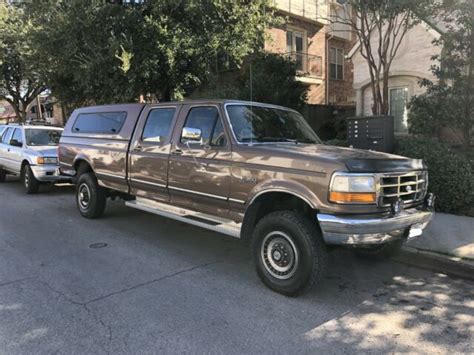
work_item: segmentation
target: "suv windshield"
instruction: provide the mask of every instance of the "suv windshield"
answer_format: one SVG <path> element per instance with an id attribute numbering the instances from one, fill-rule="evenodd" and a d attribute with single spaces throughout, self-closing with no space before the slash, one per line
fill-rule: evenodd
<path id="1" fill-rule="evenodd" d="M 283 142 L 319 144 L 322 142 L 319 138 L 301 115 L 293 111 L 270 107 L 239 104 L 237 105 L 228 105 L 226 108 L 236 139 L 241 143 L 264 142 Z"/>
<path id="2" fill-rule="evenodd" d="M 61 130 L 35 129 L 25 129 L 26 144 L 29 146 L 57 146 L 59 142 L 61 135 Z"/>

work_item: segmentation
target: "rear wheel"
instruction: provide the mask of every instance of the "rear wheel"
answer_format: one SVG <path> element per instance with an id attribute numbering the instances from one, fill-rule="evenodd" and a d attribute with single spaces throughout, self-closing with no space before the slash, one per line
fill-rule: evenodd
<path id="1" fill-rule="evenodd" d="M 0 183 L 1 183 L 5 182 L 6 178 L 6 172 L 2 169 L 0 167 Z"/>
<path id="2" fill-rule="evenodd" d="M 103 187 L 99 186 L 95 175 L 91 173 L 83 173 L 78 180 L 76 190 L 76 199 L 79 210 L 82 216 L 90 219 L 99 218 L 104 212 L 106 205 L 106 197 L 107 199 L 106 191 Z"/>
<path id="3" fill-rule="evenodd" d="M 365 258 L 376 259 L 385 259 L 390 257 L 400 250 L 404 242 L 404 239 L 397 239 L 397 240 L 379 245 L 371 247 L 360 248 L 354 249 L 355 254 L 360 257 Z"/>
<path id="4" fill-rule="evenodd" d="M 25 164 L 22 169 L 21 176 L 21 180 L 23 184 L 27 194 L 34 194 L 38 192 L 39 191 L 40 183 L 35 177 L 31 168 L 29 164 Z"/>
<path id="5" fill-rule="evenodd" d="M 278 211 L 269 214 L 260 220 L 254 230 L 252 242 L 253 257 L 258 275 L 264 284 L 276 292 L 289 296 L 296 296 L 305 292 L 320 281 L 326 269 L 327 259 L 327 251 L 317 226 L 303 216 L 293 211 Z"/>

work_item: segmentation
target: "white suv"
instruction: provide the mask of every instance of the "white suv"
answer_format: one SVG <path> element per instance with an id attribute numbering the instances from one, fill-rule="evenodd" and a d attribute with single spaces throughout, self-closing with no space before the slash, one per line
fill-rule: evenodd
<path id="1" fill-rule="evenodd" d="M 31 125 L 8 125 L 0 132 L 1 136 L 0 145 L 0 182 L 4 182 L 7 174 L 20 175 L 22 181 L 27 193 L 29 194 L 38 192 L 40 184 L 44 182 L 54 183 L 68 180 L 68 178 L 60 175 L 59 171 L 57 146 L 63 129 L 55 127 Z"/>

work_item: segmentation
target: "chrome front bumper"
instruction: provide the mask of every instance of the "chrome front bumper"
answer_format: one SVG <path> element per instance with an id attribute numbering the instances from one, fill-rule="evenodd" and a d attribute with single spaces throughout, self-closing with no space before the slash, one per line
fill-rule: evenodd
<path id="1" fill-rule="evenodd" d="M 48 182 L 67 181 L 71 179 L 60 174 L 59 170 L 59 166 L 55 165 L 32 165 L 31 168 L 35 177 L 39 181 L 44 182 Z"/>
<path id="2" fill-rule="evenodd" d="M 433 212 L 415 209 L 409 209 L 395 216 L 387 216 L 378 218 L 364 217 L 344 217 L 326 214 L 318 214 L 317 217 L 325 242 L 331 245 L 341 245 L 364 246 L 381 244 L 398 238 L 405 237 L 411 238 L 421 235 L 424 230 L 431 220 Z"/>

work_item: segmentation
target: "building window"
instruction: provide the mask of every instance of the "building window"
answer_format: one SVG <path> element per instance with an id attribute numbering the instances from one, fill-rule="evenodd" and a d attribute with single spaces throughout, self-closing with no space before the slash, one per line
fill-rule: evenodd
<path id="1" fill-rule="evenodd" d="M 287 30 L 286 35 L 287 53 L 291 59 L 295 61 L 296 63 L 297 70 L 304 71 L 305 61 L 304 55 L 305 47 L 305 36 L 304 32 L 291 30 Z"/>
<path id="2" fill-rule="evenodd" d="M 391 88 L 389 92 L 390 94 L 390 103 L 389 101 L 390 115 L 394 116 L 395 133 L 404 134 L 408 133 L 408 119 L 407 115 L 408 91 L 408 87 L 401 87 L 399 88 Z"/>
<path id="3" fill-rule="evenodd" d="M 344 78 L 344 50 L 341 48 L 330 48 L 330 79 L 341 80 L 345 79 Z"/>

